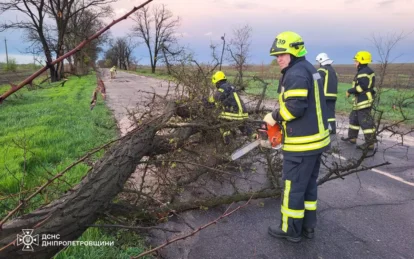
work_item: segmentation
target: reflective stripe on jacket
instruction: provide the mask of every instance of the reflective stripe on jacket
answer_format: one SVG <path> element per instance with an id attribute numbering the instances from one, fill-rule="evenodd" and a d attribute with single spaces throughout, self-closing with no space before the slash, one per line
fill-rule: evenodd
<path id="1" fill-rule="evenodd" d="M 374 91 L 375 81 L 375 73 L 371 68 L 366 65 L 361 65 L 358 67 L 358 71 L 353 81 L 352 88 L 347 91 L 351 94 L 354 94 L 354 99 L 353 110 L 358 110 L 371 107 L 373 103 L 375 95 L 375 89 Z"/>
<path id="2" fill-rule="evenodd" d="M 324 65 L 319 68 L 318 71 L 321 77 L 321 79 L 324 91 L 325 99 L 328 100 L 335 100 L 337 99 L 338 85 L 338 80 L 337 75 L 335 71 L 331 65 Z"/>
<path id="3" fill-rule="evenodd" d="M 283 75 L 279 83 L 279 100 L 280 108 L 271 113 L 276 121 L 282 121 L 284 132 L 284 140 L 283 151 L 293 155 L 311 155 L 321 153 L 329 148 L 330 141 L 327 118 L 327 108 L 319 73 L 316 70 L 305 58 L 296 58 L 286 69 L 282 70 Z"/>
<path id="4" fill-rule="evenodd" d="M 222 82 L 218 82 L 217 85 L 218 89 L 214 94 L 213 99 L 217 106 L 221 106 L 223 110 L 219 115 L 219 119 L 220 118 L 231 120 L 242 120 L 248 118 L 248 113 L 245 112 L 246 108 L 243 102 L 236 91 L 235 87 L 226 81 Z"/>

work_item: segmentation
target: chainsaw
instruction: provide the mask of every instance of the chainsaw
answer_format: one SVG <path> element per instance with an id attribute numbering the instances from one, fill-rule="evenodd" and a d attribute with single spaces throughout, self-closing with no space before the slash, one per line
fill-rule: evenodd
<path id="1" fill-rule="evenodd" d="M 282 147 L 283 134 L 281 124 L 277 123 L 272 126 L 262 121 L 261 122 L 260 128 L 257 129 L 257 140 L 253 141 L 238 149 L 232 153 L 231 158 L 233 161 L 241 157 L 249 152 L 258 146 L 261 146 L 266 148 L 279 149 Z"/>

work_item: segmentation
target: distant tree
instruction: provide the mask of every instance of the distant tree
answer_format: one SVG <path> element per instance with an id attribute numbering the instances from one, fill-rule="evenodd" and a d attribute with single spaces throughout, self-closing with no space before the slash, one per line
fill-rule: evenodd
<path id="1" fill-rule="evenodd" d="M 106 17 L 113 10 L 109 7 L 107 8 L 103 8 L 99 11 L 94 11 L 84 10 L 71 17 L 68 24 L 67 34 L 65 37 L 65 49 L 69 50 L 72 49 L 85 39 L 93 35 L 97 31 L 104 26 L 104 25 L 100 18 Z M 84 74 L 88 73 L 90 65 L 96 62 L 98 55 L 102 50 L 101 45 L 108 41 L 109 32 L 108 32 L 92 42 L 87 46 L 76 53 L 71 57 L 68 58 L 71 73 L 80 74 Z"/>
<path id="2" fill-rule="evenodd" d="M 176 31 L 180 23 L 179 17 L 174 18 L 172 12 L 166 9 L 165 5 L 154 6 L 151 13 L 149 7 L 142 8 L 136 13 L 132 19 L 136 22 L 135 23 L 131 30 L 134 36 L 140 38 L 147 48 L 149 53 L 152 74 L 156 72 L 157 63 L 164 57 L 163 52 L 163 46 L 171 45 L 177 43 L 177 38 Z"/>
<path id="3" fill-rule="evenodd" d="M 64 45 L 68 30 L 69 21 L 74 16 L 85 10 L 108 10 L 108 4 L 117 0 L 67 0 L 63 1 L 59 0 L 10 0 L 0 2 L 0 14 L 10 11 L 16 11 L 22 14 L 17 21 L 8 21 L 0 24 L 0 31 L 8 29 L 23 29 L 26 33 L 27 40 L 33 43 L 32 49 L 41 49 L 45 56 L 47 64 L 53 62 L 52 53 L 56 55 L 56 59 L 64 54 Z M 62 78 L 63 72 L 63 62 L 59 62 L 54 66 L 50 67 L 50 73 L 51 81 L 58 81 Z"/>
<path id="4" fill-rule="evenodd" d="M 111 67 L 115 65 L 122 69 L 129 70 L 131 65 L 135 60 L 132 54 L 133 49 L 137 46 L 137 43 L 133 42 L 131 38 L 129 37 L 122 37 L 118 38 L 114 41 L 110 43 L 110 47 L 105 53 L 105 59 L 109 61 Z"/>
<path id="5" fill-rule="evenodd" d="M 236 28 L 233 31 L 232 37 L 228 46 L 227 49 L 229 53 L 228 59 L 231 63 L 234 68 L 236 69 L 237 73 L 234 83 L 242 90 L 246 89 L 245 88 L 243 80 L 244 72 L 247 68 L 247 62 L 249 57 L 250 51 L 252 32 L 252 28 L 247 24 Z"/>

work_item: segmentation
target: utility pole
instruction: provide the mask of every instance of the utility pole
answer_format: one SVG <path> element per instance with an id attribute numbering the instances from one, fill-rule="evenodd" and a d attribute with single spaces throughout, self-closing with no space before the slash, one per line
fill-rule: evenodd
<path id="1" fill-rule="evenodd" d="M 222 64 L 223 54 L 224 56 L 225 42 L 225 33 L 221 38 L 223 41 L 223 46 L 221 56 L 219 70 L 221 71 Z"/>
<path id="2" fill-rule="evenodd" d="M 8 66 L 9 61 L 8 60 L 8 55 L 7 44 L 7 40 L 5 37 L 4 41 L 5 39 L 5 43 L 6 57 L 6 63 Z"/>

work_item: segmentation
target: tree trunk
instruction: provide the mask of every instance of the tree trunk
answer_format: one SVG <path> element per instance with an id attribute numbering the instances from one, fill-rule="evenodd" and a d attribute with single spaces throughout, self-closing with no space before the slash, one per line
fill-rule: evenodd
<path id="1" fill-rule="evenodd" d="M 5 223 L 0 231 L 0 258 L 11 258 L 15 259 L 24 258 L 50 258 L 65 247 L 41 246 L 43 234 L 60 234 L 60 239 L 56 241 L 70 241 L 78 239 L 89 225 L 93 224 L 101 213 L 106 210 L 112 200 L 123 188 L 125 183 L 136 168 L 141 159 L 156 147 L 153 142 L 155 134 L 159 126 L 167 121 L 173 115 L 173 103 L 167 107 L 167 113 L 155 120 L 149 125 L 145 125 L 131 132 L 109 150 L 100 161 L 96 163 L 93 169 L 74 189 L 69 191 L 59 199 L 31 213 Z M 22 234 L 22 229 L 34 229 L 33 235 L 40 235 L 40 246 L 34 246 L 34 252 L 22 251 L 22 246 L 13 245 L 17 234 Z"/>

